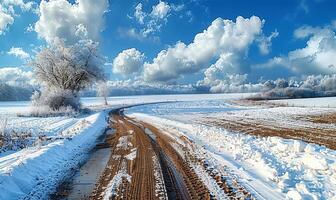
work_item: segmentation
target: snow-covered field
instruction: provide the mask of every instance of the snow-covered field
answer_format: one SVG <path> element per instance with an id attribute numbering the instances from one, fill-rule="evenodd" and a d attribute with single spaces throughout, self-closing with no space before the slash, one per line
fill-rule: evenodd
<path id="1" fill-rule="evenodd" d="M 291 106 L 309 107 L 313 107 L 336 108 L 336 97 L 331 97 L 325 98 L 321 97 L 323 98 L 310 98 L 294 99 L 276 100 L 271 100 L 270 102 L 277 104 L 281 104 Z"/>
<path id="2" fill-rule="evenodd" d="M 16 114 L 27 113 L 31 108 L 28 102 L 0 102 L 0 131 L 6 133 L 6 139 L 4 144 L 1 144 L 0 151 L 0 199 L 18 199 L 29 195 L 29 199 L 39 199 L 47 198 L 48 194 L 54 191 L 58 183 L 68 176 L 71 168 L 76 168 L 85 158 L 90 149 L 94 147 L 95 141 L 99 136 L 105 130 L 107 123 L 106 119 L 108 114 L 107 110 L 101 110 L 90 115 L 74 117 L 67 116 L 53 117 L 20 117 Z"/>
<path id="3" fill-rule="evenodd" d="M 78 118 L 75 123 L 70 119 L 64 120 L 71 122 L 60 124 L 54 131 L 54 136 L 63 136 L 61 138 L 50 141 L 52 142 L 40 143 L 6 155 L 0 156 L 0 199 L 17 199 L 29 195 L 28 199 L 45 199 L 49 193 L 55 191 L 55 185 L 64 179 L 71 168 L 76 168 L 80 162 L 84 159 L 86 154 L 94 146 L 95 141 L 105 128 L 107 124 L 106 121 L 107 111 L 102 111 L 88 117 Z M 41 122 L 49 123 L 48 119 L 41 118 Z M 38 127 L 36 124 L 32 123 L 35 128 Z"/>
<path id="4" fill-rule="evenodd" d="M 106 118 L 108 112 L 103 110 L 102 102 L 102 98 L 82 98 L 82 104 L 86 107 L 91 108 L 97 112 L 90 115 L 74 117 L 69 116 L 55 117 L 19 117 L 18 114 L 29 113 L 31 109 L 30 102 L 25 101 L 11 102 L 0 102 L 0 129 L 5 132 L 11 140 L 5 145 L 1 145 L 0 154 L 0 199 L 16 199 L 29 194 L 30 198 L 34 198 L 38 199 L 43 198 L 55 189 L 55 185 L 65 177 L 71 168 L 75 168 L 78 163 L 83 160 L 87 152 L 95 145 L 95 141 L 106 127 Z M 121 97 L 110 97 L 108 100 L 109 104 L 108 109 L 115 107 L 137 104 L 161 102 L 189 101 L 195 99 L 201 99 L 205 100 L 216 99 L 231 99 L 240 98 L 248 94 L 231 94 L 229 95 L 178 95 L 137 96 Z"/>
<path id="5" fill-rule="evenodd" d="M 223 118 L 235 120 L 242 120 L 257 119 L 269 124 L 270 126 L 324 128 L 336 131 L 335 124 L 318 124 L 296 118 L 302 115 L 317 115 L 323 113 L 336 112 L 336 108 L 329 108 L 336 98 L 323 98 L 311 100 L 285 100 L 294 107 L 278 107 L 274 108 L 258 107 L 249 107 L 232 105 L 229 100 L 239 99 L 251 94 L 203 94 L 201 95 L 165 95 L 114 97 L 108 98 L 109 108 L 150 103 L 159 103 L 138 106 L 127 109 L 126 114 L 147 122 L 159 128 L 165 132 L 188 137 L 197 144 L 199 150 L 195 153 L 201 155 L 207 155 L 208 162 L 215 168 L 221 169 L 228 168 L 228 173 L 236 177 L 243 186 L 257 197 L 264 199 L 283 199 L 287 198 L 300 199 L 335 199 L 336 193 L 336 151 L 318 145 L 306 143 L 298 140 L 284 139 L 276 137 L 258 137 L 246 134 L 231 132 L 222 128 L 207 124 L 201 123 L 202 119 L 209 118 Z M 28 194 L 37 199 L 42 198 L 54 190 L 54 186 L 65 177 L 69 169 L 75 166 L 84 159 L 85 155 L 105 128 L 106 124 L 107 111 L 102 110 L 102 98 L 82 98 L 83 106 L 93 108 L 96 112 L 88 116 L 70 117 L 66 116 L 41 118 L 27 117 L 17 117 L 17 113 L 29 112 L 29 102 L 0 102 L 0 120 L 7 122 L 5 128 L 15 133 L 28 133 L 29 139 L 26 145 L 20 148 L 0 152 L 0 199 L 16 199 Z M 300 106 L 297 102 L 304 104 L 306 108 Z"/>
<path id="6" fill-rule="evenodd" d="M 238 179 L 240 183 L 259 199 L 335 199 L 336 195 L 336 151 L 322 146 L 297 140 L 287 139 L 276 137 L 258 137 L 246 134 L 231 132 L 222 128 L 198 122 L 205 118 L 210 118 L 241 120 L 255 119 L 266 122 L 270 125 L 290 128 L 295 127 L 323 128 L 336 132 L 336 124 L 319 124 L 298 119 L 297 116 L 318 115 L 324 113 L 336 112 L 336 108 L 326 108 L 321 104 L 322 108 L 314 107 L 280 107 L 272 108 L 232 106 L 226 100 L 204 100 L 163 104 L 144 105 L 128 109 L 126 113 L 133 117 L 154 125 L 168 134 L 172 133 L 187 137 L 196 143 L 199 156 L 206 154 L 209 163 L 219 170 L 228 167 L 231 174 Z M 329 98 L 324 98 L 323 102 L 328 102 Z"/>

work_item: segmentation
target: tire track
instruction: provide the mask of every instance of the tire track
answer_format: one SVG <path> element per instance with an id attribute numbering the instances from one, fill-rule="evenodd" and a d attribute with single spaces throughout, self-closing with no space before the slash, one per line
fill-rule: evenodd
<path id="1" fill-rule="evenodd" d="M 214 199 L 210 194 L 210 192 L 198 176 L 189 163 L 185 161 L 173 147 L 171 139 L 167 138 L 157 130 L 146 124 L 140 123 L 130 118 L 121 115 L 115 114 L 111 121 L 111 125 L 115 130 L 115 134 L 107 139 L 107 143 L 111 149 L 112 153 L 107 165 L 90 198 L 91 199 L 103 199 L 110 192 L 114 193 L 107 199 L 178 199 L 184 200 L 195 199 L 200 199 L 205 200 Z M 126 174 L 118 184 L 116 189 L 110 189 L 111 182 L 119 176 L 122 170 Z M 154 174 L 155 170 L 159 170 L 163 180 L 157 180 Z M 136 148 L 136 156 L 130 160 L 129 156 Z M 164 183 L 162 187 L 156 188 L 156 182 Z M 154 156 L 158 163 L 159 167 L 154 168 Z M 149 129 L 153 131 L 151 136 L 147 133 Z M 122 163 L 126 163 L 127 167 L 123 167 Z M 126 178 L 131 176 L 130 181 Z"/>

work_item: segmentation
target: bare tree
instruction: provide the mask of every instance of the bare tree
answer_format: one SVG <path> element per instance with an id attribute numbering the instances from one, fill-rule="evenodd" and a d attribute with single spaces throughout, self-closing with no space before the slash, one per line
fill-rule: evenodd
<path id="1" fill-rule="evenodd" d="M 104 80 L 105 76 L 102 68 L 103 64 L 103 58 L 97 53 L 97 44 L 90 42 L 83 43 L 83 42 L 70 46 L 66 46 L 61 42 L 49 47 L 45 48 L 38 53 L 34 60 L 30 63 L 33 68 L 36 78 L 44 87 L 45 94 L 57 95 L 62 94 L 61 96 L 52 96 L 52 98 L 43 98 L 46 99 L 52 99 L 48 102 L 54 103 L 56 99 L 59 104 L 50 106 L 54 109 L 63 106 L 68 106 L 66 102 L 70 99 L 69 94 L 73 95 L 74 99 L 78 99 L 78 92 L 83 89 L 90 86 L 95 82 L 100 80 Z M 41 97 L 47 97 L 42 92 Z M 50 92 L 52 91 L 58 91 L 56 92 Z"/>
<path id="2" fill-rule="evenodd" d="M 109 93 L 109 89 L 106 83 L 107 82 L 99 82 L 97 85 L 97 92 L 98 96 L 103 97 L 104 99 L 104 104 L 107 105 L 108 105 L 107 98 Z"/>

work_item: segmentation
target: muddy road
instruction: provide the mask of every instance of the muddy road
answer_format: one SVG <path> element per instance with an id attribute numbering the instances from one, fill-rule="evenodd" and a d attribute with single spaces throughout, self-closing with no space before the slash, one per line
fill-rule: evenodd
<path id="1" fill-rule="evenodd" d="M 164 133 L 152 125 L 125 116 L 121 113 L 117 112 L 110 116 L 110 121 L 109 125 L 114 134 L 106 134 L 104 142 L 97 145 L 98 154 L 93 154 L 95 157 L 90 165 L 90 160 L 87 168 L 84 164 L 84 169 L 79 170 L 84 172 L 77 181 L 68 182 L 57 192 L 63 196 L 56 195 L 53 199 L 97 199 L 101 200 L 116 199 L 158 199 L 162 200 L 167 199 L 179 199 L 183 200 L 194 199 L 206 200 L 211 199 L 253 199 L 250 193 L 240 186 L 237 181 L 229 178 L 226 174 L 222 174 L 208 166 L 205 160 L 196 156 L 194 152 L 196 147 L 193 142 L 182 136 L 175 138 L 168 133 Z M 85 168 L 92 169 L 99 156 L 105 159 L 106 166 L 100 170 L 100 176 L 96 179 L 91 178 L 89 183 L 87 177 L 92 173 Z M 109 154 L 99 155 L 102 149 L 105 151 L 109 150 Z M 95 180 L 95 184 L 91 187 L 92 180 Z"/>
<path id="2" fill-rule="evenodd" d="M 160 135 L 157 131 L 143 123 L 138 122 L 122 115 L 115 115 L 111 121 L 111 125 L 115 130 L 115 134 L 105 140 L 111 149 L 111 155 L 106 167 L 91 196 L 90 199 L 211 199 L 210 193 L 206 187 L 191 168 L 171 146 L 168 140 Z"/>

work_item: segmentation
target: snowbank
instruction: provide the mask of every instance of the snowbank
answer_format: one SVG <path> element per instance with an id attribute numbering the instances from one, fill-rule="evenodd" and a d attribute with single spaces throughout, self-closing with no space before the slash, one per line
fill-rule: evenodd
<path id="1" fill-rule="evenodd" d="M 69 132 L 76 127 L 76 135 L 68 139 L 58 140 L 45 146 L 28 148 L 1 158 L 0 159 L 0 199 L 19 199 L 23 198 L 34 199 L 46 199 L 50 193 L 55 191 L 56 185 L 70 174 L 69 170 L 76 167 L 86 156 L 86 154 L 90 149 L 94 147 L 96 138 L 102 134 L 107 125 L 106 119 L 107 115 L 107 111 L 103 111 L 84 118 L 69 128 L 68 127 Z M 82 124 L 79 130 L 78 124 Z"/>

